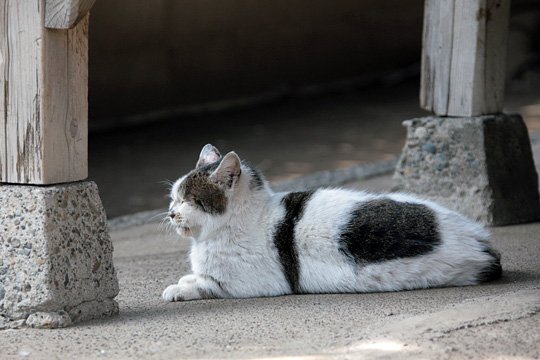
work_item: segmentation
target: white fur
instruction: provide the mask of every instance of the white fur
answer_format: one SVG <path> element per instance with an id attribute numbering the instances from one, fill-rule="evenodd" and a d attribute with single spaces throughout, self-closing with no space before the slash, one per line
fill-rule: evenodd
<path id="1" fill-rule="evenodd" d="M 386 291 L 443 286 L 471 285 L 477 283 L 477 273 L 493 260 L 491 256 L 484 252 L 489 236 L 484 228 L 462 216 L 437 204 L 404 194 L 377 195 L 363 192 L 339 189 L 325 189 L 316 191 L 304 208 L 304 212 L 295 229 L 295 237 L 300 269 L 300 287 L 304 293 L 322 293 Z M 192 242 L 190 258 L 193 273 L 182 278 L 177 285 L 171 285 L 163 293 L 163 298 L 168 301 L 202 299 L 204 293 L 210 293 L 216 297 L 231 297 L 235 298 L 284 295 L 292 292 L 283 271 L 273 238 L 276 225 L 283 218 L 285 211 L 280 202 L 285 194 L 272 192 L 268 186 L 256 191 L 250 189 L 250 173 L 242 164 L 242 173 L 232 188 L 226 191 L 228 202 L 226 213 L 219 215 L 210 215 L 195 208 L 179 197 L 178 189 L 185 177 L 175 183 L 172 190 L 171 212 L 178 215 L 172 221 L 181 236 L 190 238 Z M 360 203 L 385 196 L 396 201 L 424 204 L 435 212 L 443 243 L 433 251 L 424 255 L 366 264 L 361 266 L 351 261 L 339 250 L 338 235 L 351 216 L 351 212 Z"/>

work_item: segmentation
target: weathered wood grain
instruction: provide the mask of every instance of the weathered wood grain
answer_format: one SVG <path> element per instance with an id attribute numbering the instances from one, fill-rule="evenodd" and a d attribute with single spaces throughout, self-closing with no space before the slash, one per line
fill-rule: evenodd
<path id="1" fill-rule="evenodd" d="M 47 28 L 64 29 L 72 29 L 79 21 L 83 19 L 93 6 L 96 0 L 46 0 L 45 5 L 45 25 Z"/>
<path id="2" fill-rule="evenodd" d="M 49 30 L 43 27 L 44 0 L 3 0 L 0 9 L 0 105 L 0 182 L 38 184 L 48 184 L 81 180 L 87 178 L 87 44 L 88 16 L 71 30 Z"/>
<path id="3" fill-rule="evenodd" d="M 448 105 L 447 88 L 443 86 L 436 86 L 442 84 L 448 84 L 450 79 L 451 51 L 453 49 L 445 44 L 451 44 L 452 40 L 453 24 L 453 6 L 454 0 L 446 0 L 434 1 L 426 0 L 425 5 L 425 9 L 422 58 L 421 67 L 422 80 L 420 98 L 424 107 L 424 103 L 432 105 L 434 109 L 428 109 L 438 113 L 446 111 Z"/>
<path id="4" fill-rule="evenodd" d="M 35 20 L 40 11 L 40 1 L 18 1 L 4 0 L 0 12 L 0 18 L 2 30 L 0 44 L 2 60 L 0 66 L 0 73 L 2 77 L 2 94 L 0 98 L 0 113 L 2 117 L 0 140 L 0 158 L 1 168 L 0 179 L 4 182 L 28 183 L 33 179 L 40 178 L 43 148 L 40 113 L 41 81 L 41 49 L 42 35 L 41 22 Z"/>
<path id="5" fill-rule="evenodd" d="M 510 5 L 510 0 L 425 0 L 425 7 L 420 102 L 421 107 L 443 116 L 473 116 L 501 112 L 503 106 L 507 40 Z"/>

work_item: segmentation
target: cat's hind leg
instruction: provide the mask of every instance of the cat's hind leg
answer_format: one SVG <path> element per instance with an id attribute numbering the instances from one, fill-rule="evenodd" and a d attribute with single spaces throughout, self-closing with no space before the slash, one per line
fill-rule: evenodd
<path id="1" fill-rule="evenodd" d="M 179 280 L 178 284 L 168 286 L 162 293 L 162 298 L 167 301 L 184 301 L 204 299 L 219 298 L 227 297 L 220 283 L 210 276 L 191 274 L 183 277 Z"/>

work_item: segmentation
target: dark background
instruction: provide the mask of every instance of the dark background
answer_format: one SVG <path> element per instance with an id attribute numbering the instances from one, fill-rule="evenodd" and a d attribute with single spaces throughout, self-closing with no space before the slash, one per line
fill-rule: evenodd
<path id="1" fill-rule="evenodd" d="M 91 116 L 94 121 L 155 110 L 159 108 L 253 95 L 288 87 L 317 84 L 385 72 L 418 62 L 421 43 L 423 0 L 257 0 L 222 0 L 218 1 L 198 0 L 108 0 L 96 2 L 92 12 L 90 34 L 90 83 Z"/>
<path id="2" fill-rule="evenodd" d="M 89 86 L 90 124 L 90 179 L 96 180 L 109 217 L 166 206 L 166 187 L 160 182 L 175 179 L 192 168 L 203 145 L 211 141 L 224 152 L 234 150 L 262 169 L 271 180 L 289 178 L 315 171 L 345 167 L 389 158 L 400 152 L 404 134 L 401 121 L 426 114 L 417 106 L 422 32 L 423 0 L 288 0 L 220 0 L 110 0 L 97 2 L 91 14 Z M 513 0 L 509 40 L 507 110 L 521 112 L 532 129 L 540 119 L 540 40 L 540 1 Z"/>

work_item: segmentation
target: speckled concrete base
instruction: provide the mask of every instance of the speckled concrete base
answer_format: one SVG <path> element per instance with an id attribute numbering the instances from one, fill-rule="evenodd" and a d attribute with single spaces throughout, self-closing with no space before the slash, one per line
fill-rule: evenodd
<path id="1" fill-rule="evenodd" d="M 112 260 L 113 248 L 107 229 L 106 216 L 99 197 L 97 186 L 92 182 L 86 181 L 52 186 L 0 185 L 0 314 L 4 319 L 15 320 L 26 319 L 33 313 L 49 313 L 45 316 L 33 315 L 30 319 L 33 327 L 47 327 L 49 323 L 56 327 L 64 326 L 70 323 L 118 313 L 118 306 L 113 299 L 119 293 L 118 283 Z"/>
<path id="2" fill-rule="evenodd" d="M 403 123 L 407 128 L 407 140 L 394 175 L 395 190 L 410 192 L 444 204 L 488 225 L 502 225 L 533 221 L 540 219 L 540 206 L 538 190 L 538 177 L 534 165 L 528 133 L 522 118 L 518 115 L 494 115 L 466 118 L 452 118 L 430 117 L 410 120 Z"/>

